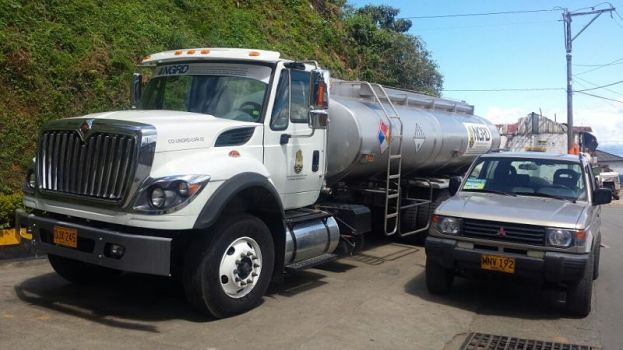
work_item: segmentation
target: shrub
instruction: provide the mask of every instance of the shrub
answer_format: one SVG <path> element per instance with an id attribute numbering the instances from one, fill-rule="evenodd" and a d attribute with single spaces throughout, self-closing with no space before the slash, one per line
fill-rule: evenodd
<path id="1" fill-rule="evenodd" d="M 22 193 L 13 193 L 15 194 L 5 195 L 0 194 L 0 229 L 10 228 L 14 227 L 15 210 L 23 207 L 22 202 Z"/>

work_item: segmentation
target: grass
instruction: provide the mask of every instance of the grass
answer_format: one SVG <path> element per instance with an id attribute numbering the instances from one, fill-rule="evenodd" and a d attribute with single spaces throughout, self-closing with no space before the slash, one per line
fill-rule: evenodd
<path id="1" fill-rule="evenodd" d="M 279 1 L 227 0 L 155 0 L 146 2 L 115 0 L 50 0 L 32 1 L 0 0 L 0 120 L 0 194 L 6 195 L 19 192 L 26 168 L 34 156 L 39 127 L 49 120 L 129 107 L 130 80 L 135 66 L 145 54 L 171 49 L 191 47 L 245 47 L 279 51 L 290 59 L 316 59 L 335 76 L 345 79 L 385 77 L 400 84 L 401 69 L 393 71 L 365 65 L 370 62 L 392 62 L 381 59 L 395 56 L 391 51 L 377 54 L 368 62 L 365 55 L 371 55 L 379 45 L 378 40 L 365 48 L 353 38 L 348 19 L 349 13 L 345 0 L 283 0 Z M 388 33 L 373 26 L 369 31 L 374 31 L 376 39 L 393 41 L 398 33 Z"/>

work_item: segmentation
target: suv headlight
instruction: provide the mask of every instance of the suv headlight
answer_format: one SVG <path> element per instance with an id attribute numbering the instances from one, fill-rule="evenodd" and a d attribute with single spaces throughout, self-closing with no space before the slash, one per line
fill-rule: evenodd
<path id="1" fill-rule="evenodd" d="M 462 221 L 460 218 L 440 216 L 441 215 L 433 215 L 431 221 L 434 228 L 438 231 L 444 234 L 453 235 L 458 235 L 461 233 Z"/>
<path id="2" fill-rule="evenodd" d="M 555 228 L 546 228 L 546 244 L 553 247 L 566 248 L 573 246 L 584 246 L 586 238 L 586 234 L 584 230 L 574 230 Z"/>
<path id="3" fill-rule="evenodd" d="M 173 212 L 181 209 L 190 203 L 200 192 L 204 188 L 210 177 L 206 175 L 185 175 L 183 176 L 173 176 L 155 179 L 148 179 L 139 190 L 139 193 L 134 205 L 133 209 L 138 212 L 142 212 L 152 214 L 164 214 Z"/>

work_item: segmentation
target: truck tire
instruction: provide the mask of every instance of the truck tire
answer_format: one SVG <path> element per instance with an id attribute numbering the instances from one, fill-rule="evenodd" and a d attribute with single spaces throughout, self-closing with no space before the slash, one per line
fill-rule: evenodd
<path id="1" fill-rule="evenodd" d="M 185 262 L 183 283 L 187 298 L 191 304 L 201 312 L 212 314 L 215 318 L 222 318 L 246 312 L 260 304 L 271 279 L 274 266 L 274 247 L 271 233 L 264 222 L 254 216 L 247 214 L 237 214 L 217 223 L 212 231 L 210 238 L 204 237 L 192 242 Z"/>
<path id="2" fill-rule="evenodd" d="M 451 289 L 454 278 L 454 274 L 453 271 L 447 269 L 438 263 L 435 262 L 428 258 L 426 261 L 425 271 L 426 283 L 428 291 L 432 294 L 442 295 L 448 293 Z"/>
<path id="3" fill-rule="evenodd" d="M 110 281 L 121 274 L 121 271 L 104 267 L 83 262 L 55 255 L 48 254 L 48 259 L 55 272 L 67 281 L 77 284 L 85 285 L 106 283 Z"/>
<path id="4" fill-rule="evenodd" d="M 593 285 L 594 265 L 595 255 L 593 252 L 589 258 L 582 277 L 579 281 L 571 284 L 567 287 L 566 311 L 569 315 L 577 317 L 585 317 L 590 313 L 591 309 L 592 289 Z"/>

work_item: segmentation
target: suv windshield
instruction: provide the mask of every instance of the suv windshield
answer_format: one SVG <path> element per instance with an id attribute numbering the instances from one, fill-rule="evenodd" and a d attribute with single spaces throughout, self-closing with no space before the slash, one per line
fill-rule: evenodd
<path id="1" fill-rule="evenodd" d="M 463 191 L 478 192 L 488 192 L 514 194 L 543 197 L 549 197 L 575 201 L 576 200 L 587 200 L 587 193 L 582 169 L 579 163 L 570 162 L 559 160 L 484 157 L 478 160 L 469 175 L 462 189 Z"/>
<path id="2" fill-rule="evenodd" d="M 183 111 L 208 114 L 221 118 L 253 122 L 260 122 L 265 97 L 272 68 L 256 65 L 203 63 L 181 64 L 165 65 L 156 67 L 154 74 L 146 86 L 140 102 L 138 108 L 147 110 L 156 109 Z"/>

